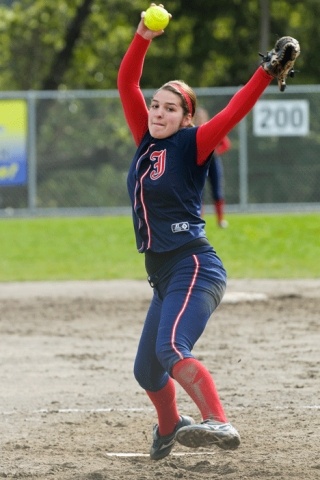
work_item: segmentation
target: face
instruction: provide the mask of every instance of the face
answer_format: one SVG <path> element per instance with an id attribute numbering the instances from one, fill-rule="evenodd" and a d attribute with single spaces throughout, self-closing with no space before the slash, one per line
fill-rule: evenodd
<path id="1" fill-rule="evenodd" d="M 174 134 L 181 128 L 188 126 L 191 122 L 191 114 L 185 115 L 182 105 L 182 101 L 179 95 L 164 89 L 159 89 L 153 97 L 149 111 L 148 126 L 151 136 L 157 139 L 164 139 Z"/>

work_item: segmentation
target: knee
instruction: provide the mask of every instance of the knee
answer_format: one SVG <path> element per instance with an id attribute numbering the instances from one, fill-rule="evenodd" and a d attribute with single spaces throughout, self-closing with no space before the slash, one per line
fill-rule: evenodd
<path id="1" fill-rule="evenodd" d="M 148 372 L 147 372 L 145 367 L 142 365 L 136 360 L 134 364 L 134 368 L 133 370 L 134 376 L 139 385 L 144 389 L 148 389 L 147 387 L 149 382 L 147 381 L 148 377 Z"/>
<path id="2" fill-rule="evenodd" d="M 166 372 L 170 373 L 172 368 L 174 364 L 177 360 L 177 354 L 173 349 L 171 345 L 163 344 L 157 344 L 156 349 L 156 355 L 159 362 L 162 367 Z"/>
<path id="3" fill-rule="evenodd" d="M 136 380 L 142 389 L 149 391 L 157 391 L 163 388 L 166 384 L 168 380 L 168 373 L 162 369 L 160 365 L 153 366 L 150 364 L 145 364 L 141 362 L 135 361 L 133 373 Z"/>
<path id="4" fill-rule="evenodd" d="M 158 374 L 157 376 L 155 371 L 154 373 L 152 367 L 148 362 L 139 361 L 139 359 L 136 359 L 133 370 L 134 376 L 136 380 L 142 389 L 150 391 L 154 391 L 158 389 Z"/>

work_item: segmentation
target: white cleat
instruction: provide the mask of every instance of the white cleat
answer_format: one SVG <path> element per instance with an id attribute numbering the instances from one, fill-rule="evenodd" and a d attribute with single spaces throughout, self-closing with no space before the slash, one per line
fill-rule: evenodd
<path id="1" fill-rule="evenodd" d="M 177 431 L 175 439 L 181 444 L 191 448 L 206 447 L 214 445 L 225 450 L 235 450 L 240 444 L 240 436 L 236 429 L 229 423 L 223 423 L 210 420 L 207 420 L 199 424 L 196 424 L 183 427 Z"/>

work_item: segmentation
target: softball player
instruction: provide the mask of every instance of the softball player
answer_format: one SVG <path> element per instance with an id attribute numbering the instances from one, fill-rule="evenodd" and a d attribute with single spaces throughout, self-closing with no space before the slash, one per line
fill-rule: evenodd
<path id="1" fill-rule="evenodd" d="M 228 136 L 225 136 L 216 147 L 214 152 L 211 156 L 208 171 L 208 180 L 210 184 L 210 191 L 213 205 L 217 220 L 217 225 L 221 228 L 228 228 L 228 223 L 224 218 L 224 207 L 225 205 L 223 183 L 224 179 L 221 155 L 230 150 L 231 146 L 231 142 Z M 206 109 L 198 106 L 193 120 L 195 125 L 198 126 L 208 121 L 209 119 L 209 115 Z M 202 208 L 202 215 L 204 212 Z"/>
<path id="2" fill-rule="evenodd" d="M 206 238 L 205 223 L 201 217 L 201 200 L 207 173 L 209 157 L 222 139 L 252 108 L 273 78 L 278 78 L 266 60 L 242 89 L 238 91 L 225 108 L 206 123 L 198 127 L 192 127 L 192 120 L 196 107 L 196 98 L 192 89 L 182 81 L 170 81 L 156 91 L 148 109 L 140 87 L 140 82 L 145 56 L 153 38 L 164 33 L 148 30 L 141 19 L 134 37 L 121 63 L 118 75 L 118 87 L 126 119 L 137 147 L 128 175 L 128 189 L 132 205 L 133 222 L 138 252 L 144 253 L 148 279 L 154 293 L 144 324 L 134 365 L 134 374 L 141 387 L 146 391 L 157 412 L 158 422 L 153 431 L 153 441 L 150 452 L 151 459 L 158 460 L 168 456 L 176 440 L 189 447 L 216 445 L 223 449 L 236 449 L 240 443 L 239 433 L 228 421 L 212 377 L 207 369 L 192 353 L 192 349 L 204 330 L 208 320 L 221 301 L 226 287 L 226 272 L 217 254 Z M 180 415 L 176 404 L 175 381 L 179 383 L 195 403 L 201 413 L 201 421 L 196 423 L 191 417 Z M 282 70 L 281 82 L 285 78 Z"/>

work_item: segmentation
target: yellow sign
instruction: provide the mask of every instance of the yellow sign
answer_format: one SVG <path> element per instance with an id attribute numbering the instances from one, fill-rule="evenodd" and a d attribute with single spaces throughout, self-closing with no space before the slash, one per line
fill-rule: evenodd
<path id="1" fill-rule="evenodd" d="M 19 100 L 0 100 L 0 185 L 24 185 L 27 181 L 27 104 L 25 100 L 17 99 Z"/>

